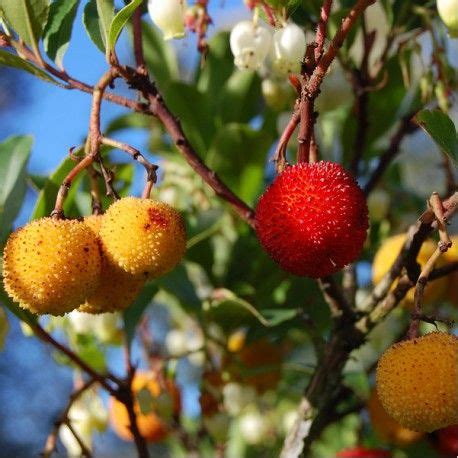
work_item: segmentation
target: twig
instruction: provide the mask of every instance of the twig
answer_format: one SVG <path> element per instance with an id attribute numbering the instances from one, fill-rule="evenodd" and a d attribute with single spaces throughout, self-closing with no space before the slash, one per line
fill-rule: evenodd
<path id="1" fill-rule="evenodd" d="M 76 354 L 74 352 L 57 341 L 49 334 L 37 323 L 31 325 L 35 335 L 45 342 L 51 345 L 64 354 L 75 364 L 79 367 L 111 394 L 116 395 L 116 389 L 111 386 L 108 382 L 108 379 L 119 385 L 123 382 L 122 381 L 110 373 L 103 375 L 99 373 L 91 367 Z"/>
<path id="2" fill-rule="evenodd" d="M 278 143 L 272 160 L 275 164 L 277 173 L 280 173 L 289 165 L 286 158 L 286 154 L 287 146 L 291 137 L 300 121 L 300 114 L 298 109 L 296 108 L 293 112 L 290 119 L 281 136 Z"/>
<path id="3" fill-rule="evenodd" d="M 89 152 L 68 174 L 64 179 L 59 189 L 56 199 L 55 207 L 51 215 L 56 218 L 63 218 L 63 204 L 73 181 L 80 172 L 92 164 L 97 157 L 99 153 L 100 140 L 101 136 L 100 131 L 100 111 L 101 103 L 105 89 L 114 79 L 118 77 L 118 73 L 114 69 L 110 68 L 101 78 L 95 87 L 93 93 L 92 104 L 89 127 Z"/>
<path id="4" fill-rule="evenodd" d="M 51 432 L 47 437 L 44 449 L 41 455 L 44 458 L 50 458 L 54 452 L 56 448 L 57 443 L 57 439 L 60 427 L 64 424 L 68 424 L 69 420 L 68 415 L 71 408 L 74 402 L 88 389 L 95 383 L 95 379 L 90 379 L 70 395 L 67 404 L 65 408 L 59 417 L 54 423 L 53 428 Z M 81 447 L 83 452 L 84 452 L 83 447 Z"/>
<path id="5" fill-rule="evenodd" d="M 334 319 L 343 315 L 349 319 L 354 319 L 355 315 L 355 311 L 352 309 L 351 305 L 332 276 L 328 276 L 320 279 L 318 281 L 319 286 L 323 294 L 324 298 L 330 307 Z"/>
<path id="6" fill-rule="evenodd" d="M 67 421 L 65 424 L 72 434 L 81 449 L 81 456 L 84 458 L 90 458 L 92 457 L 92 453 L 84 443 L 80 436 L 76 431 L 70 421 Z"/>
<path id="7" fill-rule="evenodd" d="M 112 170 L 108 170 L 105 166 L 101 157 L 99 153 L 96 158 L 96 160 L 99 165 L 105 185 L 106 193 L 106 197 L 110 197 L 114 200 L 119 200 L 120 197 L 113 184 L 114 178 L 114 174 Z"/>
<path id="8" fill-rule="evenodd" d="M 428 281 L 428 278 L 436 262 L 441 255 L 442 251 L 439 245 L 434 252 L 428 260 L 424 266 L 420 275 L 417 281 L 414 296 L 414 308 L 412 314 L 412 319 L 411 323 L 407 332 L 407 338 L 412 339 L 418 337 L 420 317 L 421 315 L 421 307 L 423 299 L 424 291 Z"/>
<path id="9" fill-rule="evenodd" d="M 90 182 L 91 193 L 92 207 L 92 213 L 95 215 L 100 215 L 103 211 L 100 194 L 99 190 L 98 179 L 99 174 L 91 164 L 88 168 L 88 174 Z"/>
<path id="10" fill-rule="evenodd" d="M 153 185 L 156 183 L 157 179 L 156 173 L 158 166 L 150 162 L 142 155 L 140 151 L 125 143 L 120 142 L 106 137 L 102 137 L 101 142 L 102 144 L 116 148 L 125 152 L 132 156 L 132 158 L 141 164 L 145 168 L 147 175 L 146 184 L 143 193 L 142 198 L 149 198 Z"/>
<path id="11" fill-rule="evenodd" d="M 323 54 L 324 45 L 326 37 L 326 30 L 329 19 L 331 9 L 332 5 L 332 0 L 324 0 L 323 4 L 320 11 L 320 19 L 318 23 L 316 32 L 315 41 L 316 45 L 315 50 L 315 61 L 318 62 Z"/>
<path id="12" fill-rule="evenodd" d="M 136 10 L 133 15 L 132 21 L 133 23 L 133 37 L 134 51 L 135 59 L 137 67 L 137 71 L 143 72 L 146 67 L 146 63 L 144 58 L 142 38 L 142 23 L 141 19 L 142 11 L 142 4 Z"/>

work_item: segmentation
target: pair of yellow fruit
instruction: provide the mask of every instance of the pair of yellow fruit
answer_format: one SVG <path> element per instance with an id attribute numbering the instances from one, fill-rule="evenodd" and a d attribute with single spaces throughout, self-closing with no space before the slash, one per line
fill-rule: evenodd
<path id="1" fill-rule="evenodd" d="M 186 235 L 183 221 L 178 212 L 167 204 L 148 199 L 128 197 L 119 200 L 109 207 L 104 215 L 86 217 L 83 221 L 47 218 L 36 220 L 12 233 L 5 247 L 3 258 L 4 287 L 10 297 L 22 307 L 34 313 L 43 314 L 61 315 L 75 309 L 92 313 L 99 313 L 125 309 L 130 305 L 146 281 L 163 275 L 173 269 L 183 256 L 186 248 Z"/>

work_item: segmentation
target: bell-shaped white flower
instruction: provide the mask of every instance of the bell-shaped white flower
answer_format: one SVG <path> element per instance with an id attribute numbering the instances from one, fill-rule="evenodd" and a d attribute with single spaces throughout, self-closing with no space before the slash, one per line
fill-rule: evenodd
<path id="1" fill-rule="evenodd" d="M 256 70 L 260 68 L 269 51 L 271 42 L 271 36 L 268 30 L 261 25 L 257 25 L 250 21 L 241 21 L 232 29 L 230 37 L 230 47 L 234 57 L 234 64 L 241 70 Z"/>
<path id="2" fill-rule="evenodd" d="M 182 38 L 185 34 L 185 12 L 187 8 L 187 0 L 148 0 L 148 10 L 152 20 L 159 28 L 162 32 L 166 40 L 174 38 Z"/>
<path id="3" fill-rule="evenodd" d="M 291 23 L 274 33 L 272 42 L 271 59 L 273 68 L 276 73 L 286 75 L 290 73 L 299 73 L 301 68 L 301 62 L 305 53 L 306 47 L 306 39 L 304 31 L 300 27 L 293 23 Z"/>
<path id="4" fill-rule="evenodd" d="M 437 0 L 437 7 L 440 17 L 447 27 L 449 32 L 452 37 L 458 38 L 458 0 Z"/>

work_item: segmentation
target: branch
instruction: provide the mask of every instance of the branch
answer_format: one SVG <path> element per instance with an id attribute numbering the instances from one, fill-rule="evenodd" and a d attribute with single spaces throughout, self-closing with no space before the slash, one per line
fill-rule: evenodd
<path id="1" fill-rule="evenodd" d="M 324 45 L 326 37 L 326 30 L 329 18 L 332 5 L 332 0 L 324 0 L 323 4 L 320 11 L 320 19 L 317 27 L 315 39 L 316 46 L 315 49 L 315 61 L 318 62 L 321 58 L 323 53 Z"/>
<path id="2" fill-rule="evenodd" d="M 142 198 L 149 198 L 152 187 L 157 181 L 157 177 L 156 173 L 158 166 L 150 162 L 142 155 L 140 151 L 125 143 L 120 142 L 106 137 L 101 137 L 101 143 L 105 145 L 113 147 L 123 151 L 132 156 L 132 158 L 141 164 L 145 168 L 147 175 L 147 182 L 143 194 Z"/>
<path id="3" fill-rule="evenodd" d="M 53 428 L 50 434 L 48 435 L 43 452 L 42 453 L 43 458 L 50 458 L 56 449 L 57 439 L 60 427 L 65 423 L 68 427 L 69 421 L 69 417 L 68 419 L 69 412 L 74 402 L 88 389 L 95 383 L 95 379 L 90 379 L 85 383 L 78 389 L 71 394 L 68 400 L 67 404 L 65 408 L 59 417 L 54 423 Z M 82 440 L 74 434 L 76 432 L 72 431 L 81 448 L 83 453 L 89 453 L 87 456 L 90 456 L 90 451 L 85 447 L 84 443 L 80 442 Z"/>
<path id="4" fill-rule="evenodd" d="M 111 380 L 118 385 L 122 383 L 122 381 L 110 373 L 103 375 L 99 373 L 91 367 L 76 354 L 74 352 L 57 341 L 49 334 L 37 323 L 30 325 L 36 336 L 38 337 L 43 341 L 51 345 L 58 350 L 63 353 L 75 364 L 90 376 L 93 380 L 97 382 L 112 395 L 116 395 L 116 390 L 109 384 L 107 379 Z"/>

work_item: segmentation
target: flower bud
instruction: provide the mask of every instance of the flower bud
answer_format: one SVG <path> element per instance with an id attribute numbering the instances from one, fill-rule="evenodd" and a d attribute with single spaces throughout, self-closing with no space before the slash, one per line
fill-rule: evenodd
<path id="1" fill-rule="evenodd" d="M 271 40 L 270 32 L 264 27 L 257 25 L 250 21 L 241 21 L 233 28 L 230 37 L 230 47 L 234 57 L 234 64 L 241 70 L 256 70 L 260 68 L 269 51 Z"/>
<path id="2" fill-rule="evenodd" d="M 164 40 L 168 40 L 174 38 L 182 38 L 185 34 L 185 12 L 187 8 L 187 0 L 148 0 L 148 10 L 152 20 L 161 30 L 164 36 Z"/>
<path id="3" fill-rule="evenodd" d="M 271 54 L 272 65 L 275 71 L 280 74 L 299 73 L 301 66 L 301 62 L 306 50 L 306 40 L 304 31 L 300 27 L 293 23 L 289 23 L 286 27 L 275 32 L 273 38 L 273 44 Z"/>
<path id="4" fill-rule="evenodd" d="M 437 6 L 440 17 L 448 29 L 450 36 L 456 38 L 458 37 L 458 0 L 437 0 Z"/>

